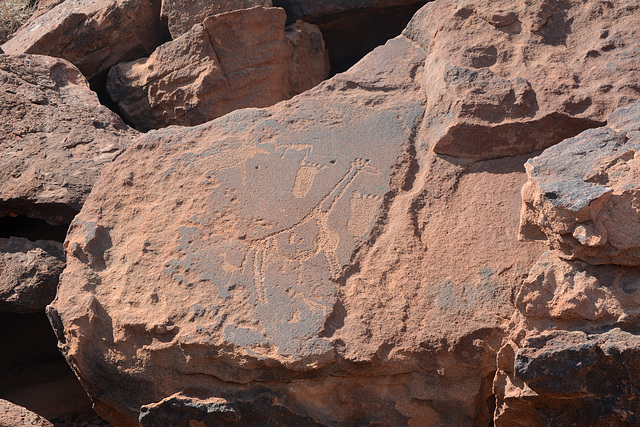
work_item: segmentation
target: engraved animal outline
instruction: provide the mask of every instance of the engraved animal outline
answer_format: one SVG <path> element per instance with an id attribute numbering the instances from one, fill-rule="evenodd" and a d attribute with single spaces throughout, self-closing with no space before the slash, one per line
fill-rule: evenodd
<path id="1" fill-rule="evenodd" d="M 349 169 L 336 185 L 332 189 L 308 214 L 295 224 L 285 229 L 276 232 L 251 242 L 247 257 L 253 265 L 254 277 L 254 286 L 261 302 L 267 302 L 264 271 L 266 258 L 271 250 L 276 250 L 276 238 L 290 232 L 312 221 L 316 224 L 318 231 L 313 243 L 313 250 L 302 256 L 302 260 L 306 260 L 323 251 L 331 269 L 332 277 L 336 277 L 341 269 L 337 258 L 336 251 L 339 240 L 339 234 L 327 226 L 327 221 L 336 204 L 347 192 L 349 186 L 361 172 L 376 175 L 381 174 L 378 169 L 370 165 L 368 159 L 358 158 L 351 162 Z M 279 255 L 291 260 L 296 259 L 287 256 L 278 250 Z M 306 303 L 320 309 L 317 305 L 305 298 Z"/>

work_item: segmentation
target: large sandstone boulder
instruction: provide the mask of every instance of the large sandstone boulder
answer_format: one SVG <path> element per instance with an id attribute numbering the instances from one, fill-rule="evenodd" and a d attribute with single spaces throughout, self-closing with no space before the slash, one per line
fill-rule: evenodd
<path id="1" fill-rule="evenodd" d="M 437 1 L 419 11 L 405 31 L 405 35 L 423 47 L 428 54 L 424 85 L 428 94 L 425 136 L 437 153 L 464 158 L 493 158 L 544 149 L 589 128 L 602 125 L 612 111 L 638 97 L 637 80 L 640 74 L 639 43 L 634 31 L 640 24 L 640 4 L 633 2 L 531 0 L 522 2 L 485 0 L 469 0 L 461 2 Z"/>
<path id="2" fill-rule="evenodd" d="M 422 88 L 424 52 L 403 36 L 372 52 L 356 67 L 291 100 L 267 109 L 244 109 L 195 128 L 169 128 L 148 133 L 107 169 L 70 229 L 66 244 L 68 266 L 49 314 L 64 352 L 106 418 L 126 425 L 153 420 L 252 420 L 265 415 L 325 425 L 382 423 L 426 425 L 488 423 L 492 415 L 491 384 L 504 321 L 512 312 L 510 300 L 513 285 L 522 279 L 542 250 L 540 245 L 517 243 L 519 189 L 525 180 L 524 157 L 483 162 L 465 168 L 432 154 L 419 132 L 425 96 Z"/>
<path id="3" fill-rule="evenodd" d="M 93 80 L 112 66 L 120 62 L 133 60 L 150 54 L 162 41 L 162 32 L 159 19 L 159 0 L 66 0 L 32 20 L 13 35 L 2 47 L 6 54 L 40 54 L 67 59 L 78 67 L 87 79 Z"/>
<path id="4" fill-rule="evenodd" d="M 142 131 L 172 125 L 196 125 L 213 119 L 240 108 L 268 106 L 314 86 L 323 80 L 326 75 L 324 48 L 321 34 L 316 26 L 300 22 L 285 33 L 285 11 L 280 8 L 255 7 L 216 15 L 205 19 L 202 25 L 195 25 L 184 35 L 159 47 L 150 57 L 133 62 L 119 64 L 111 69 L 108 79 L 107 90 L 126 118 Z"/>
<path id="5" fill-rule="evenodd" d="M 196 24 L 200 24 L 208 17 L 218 14 L 238 10 L 251 8 L 255 6 L 272 7 L 272 0 L 162 0 L 161 11 L 161 18 L 166 24 L 172 38 L 175 39 L 187 32 Z M 251 28 L 244 28 L 245 31 Z"/>
<path id="6" fill-rule="evenodd" d="M 0 167 L 0 217 L 22 215 L 44 219 L 51 224 L 68 224 L 80 209 L 103 165 L 113 160 L 128 144 L 136 132 L 125 125 L 120 118 L 100 104 L 95 93 L 90 90 L 87 82 L 77 68 L 64 60 L 36 55 L 0 55 Z"/>
<path id="7" fill-rule="evenodd" d="M 562 251 L 565 257 L 582 259 L 592 264 L 610 263 L 640 266 L 640 180 L 640 101 L 627 108 L 621 109 L 611 116 L 608 126 L 587 131 L 547 150 L 541 155 L 529 160 L 525 166 L 529 180 L 522 190 L 523 204 L 520 237 L 525 240 L 539 239 L 548 240 L 551 247 Z"/>
<path id="8" fill-rule="evenodd" d="M 58 282 L 58 278 L 65 265 L 62 244 L 54 241 L 40 240 L 31 243 L 27 238 L 12 237 L 8 238 L 0 238 L 0 287 L 0 311 L 19 312 L 32 312 L 41 311 L 54 299 Z"/>

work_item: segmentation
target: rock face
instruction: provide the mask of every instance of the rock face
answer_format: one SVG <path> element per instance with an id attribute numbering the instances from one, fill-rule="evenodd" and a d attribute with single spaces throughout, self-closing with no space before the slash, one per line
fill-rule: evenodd
<path id="1" fill-rule="evenodd" d="M 353 68 L 275 107 L 240 110 L 193 128 L 169 127 L 142 136 L 106 168 L 70 229 L 65 246 L 68 265 L 48 314 L 66 358 L 88 390 L 100 414 L 117 425 L 261 423 L 265 416 L 291 424 L 348 425 L 489 425 L 494 413 L 505 424 L 523 414 L 525 422 L 545 421 L 529 394 L 551 395 L 550 405 L 565 403 L 553 393 L 563 388 L 544 375 L 556 348 L 562 355 L 560 369 L 569 370 L 572 353 L 584 350 L 585 362 L 610 373 L 612 360 L 634 360 L 634 330 L 609 320 L 626 309 L 617 287 L 601 294 L 599 272 L 569 260 L 567 281 L 589 277 L 583 284 L 597 308 L 600 294 L 608 304 L 593 321 L 607 330 L 560 325 L 553 333 L 535 329 L 523 312 L 529 292 L 520 291 L 515 317 L 513 303 L 519 284 L 532 285 L 550 277 L 530 269 L 545 251 L 541 242 L 517 242 L 521 186 L 528 180 L 523 164 L 539 150 L 587 128 L 602 125 L 608 113 L 637 96 L 636 86 L 640 73 L 633 30 L 638 22 L 638 5 L 595 1 L 532 1 L 528 3 L 438 0 L 425 6 L 402 35 L 371 53 Z M 621 419 L 635 401 L 607 384 L 601 397 L 617 407 L 603 419 Z M 593 407 L 597 374 L 583 381 L 574 395 Z M 634 272 L 626 266 L 619 283 L 633 282 Z M 581 366 L 570 372 L 578 382 Z M 621 352 L 607 350 L 614 341 Z M 585 310 L 576 300 L 574 312 Z M 630 378 L 626 391 L 637 384 Z"/>
<path id="2" fill-rule="evenodd" d="M 33 312 L 42 310 L 54 299 L 58 282 L 58 278 L 65 265 L 63 249 L 60 242 L 40 240 L 32 242 L 25 238 L 12 237 L 8 239 L 0 237 L 0 270 L 2 274 L 0 278 L 0 311 L 19 312 Z"/>
<path id="3" fill-rule="evenodd" d="M 480 0 L 458 3 L 438 1 L 420 11 L 405 31 L 407 36 L 421 45 L 428 53 L 424 85 L 428 93 L 425 135 L 437 153 L 462 158 L 492 158 L 544 149 L 589 128 L 604 124 L 607 115 L 620 106 L 638 97 L 638 85 L 628 76 L 640 74 L 640 64 L 637 59 L 638 39 L 633 33 L 640 20 L 640 5 L 633 3 L 616 4 L 598 1 L 576 1 L 536 0 L 521 2 Z"/>
<path id="4" fill-rule="evenodd" d="M 283 9 L 256 7 L 217 15 L 207 18 L 202 25 L 196 25 L 184 35 L 159 47 L 150 57 L 133 62 L 120 64 L 111 70 L 108 77 L 107 90 L 113 100 L 117 102 L 124 116 L 142 130 L 164 127 L 172 124 L 185 125 L 200 124 L 240 108 L 268 106 L 314 86 L 323 80 L 326 75 L 324 48 L 321 34 L 315 26 L 300 22 L 285 34 L 284 28 L 286 17 Z"/>
<path id="5" fill-rule="evenodd" d="M 207 18 L 211 16 L 227 12 L 244 9 L 248 9 L 256 6 L 271 7 L 273 5 L 271 0 L 168 0 L 162 0 L 161 19 L 167 24 L 170 35 L 174 39 L 189 31 L 194 25 L 200 24 Z"/>
<path id="6" fill-rule="evenodd" d="M 541 156 L 529 160 L 526 165 L 529 180 L 523 189 L 523 207 L 520 234 L 522 239 L 548 239 L 552 248 L 561 250 L 565 257 L 582 259 L 592 264 L 609 263 L 640 266 L 640 172 L 640 102 L 619 110 L 610 118 L 608 126 L 587 131 L 545 151 Z"/>
<path id="7" fill-rule="evenodd" d="M 522 279 L 542 250 L 539 244 L 520 245 L 516 239 L 520 187 L 525 182 L 524 157 L 459 166 L 434 155 L 419 134 L 425 96 L 421 86 L 425 52 L 403 36 L 370 54 L 358 66 L 291 100 L 267 109 L 241 110 L 195 128 L 166 128 L 142 137 L 105 172 L 70 229 L 67 244 L 68 267 L 49 313 L 69 362 L 87 385 L 101 415 L 117 423 L 133 424 L 143 412 L 151 419 L 163 413 L 167 396 L 189 389 L 180 401 L 222 398 L 240 419 L 252 419 L 248 403 L 257 400 L 268 410 L 326 425 L 382 423 L 457 424 L 488 423 L 493 413 L 490 386 L 502 337 L 502 325 L 513 309 L 509 302 L 512 284 Z M 134 394 L 124 391 L 122 381 L 141 383 Z M 193 403 L 177 411 L 195 417 L 190 408 L 207 406 Z M 488 224 L 482 219 L 490 214 L 501 220 Z M 220 410 L 220 423 L 230 413 Z"/>
<path id="8" fill-rule="evenodd" d="M 87 79 L 92 80 L 119 62 L 128 61 L 149 55 L 162 41 L 162 33 L 159 21 L 159 6 L 149 0 L 67 0 L 34 19 L 15 33 L 11 39 L 2 46 L 6 54 L 41 54 L 66 59 L 78 67 Z"/>
<path id="9" fill-rule="evenodd" d="M 118 116 L 99 104 L 97 96 L 90 90 L 86 81 L 78 69 L 66 61 L 37 55 L 0 55 L 0 83 L 3 89 L 0 96 L 0 217 L 22 215 L 44 219 L 51 224 L 68 224 L 81 207 L 91 188 L 102 166 L 115 158 L 131 140 L 136 132 L 126 126 Z"/>
<path id="10" fill-rule="evenodd" d="M 519 291 L 516 300 L 516 311 L 510 329 L 510 338 L 498 355 L 498 371 L 494 384 L 499 403 L 496 413 L 496 425 L 585 425 L 597 419 L 596 425 L 636 425 L 640 423 L 638 394 L 640 373 L 640 310 L 640 271 L 638 267 L 637 237 L 640 230 L 638 195 L 638 167 L 633 164 L 640 127 L 640 102 L 612 113 L 608 126 L 587 131 L 546 150 L 526 164 L 529 180 L 523 189 L 521 235 L 533 237 L 546 236 L 550 246 L 557 250 L 547 252 L 532 269 Z M 572 261 L 576 257 L 589 262 Z"/>
<path id="11" fill-rule="evenodd" d="M 53 424 L 44 418 L 24 408 L 14 404 L 6 400 L 0 399 L 0 426 L 3 427 L 25 426 L 42 427 L 54 427 Z"/>

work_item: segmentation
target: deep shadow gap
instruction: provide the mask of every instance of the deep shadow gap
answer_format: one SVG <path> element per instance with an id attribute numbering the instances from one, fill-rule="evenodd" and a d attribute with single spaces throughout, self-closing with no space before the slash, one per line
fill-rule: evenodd
<path id="1" fill-rule="evenodd" d="M 51 240 L 63 243 L 70 225 L 54 225 L 48 224 L 45 220 L 41 219 L 30 218 L 25 215 L 19 215 L 14 217 L 10 216 L 0 217 L 0 238 L 8 238 L 12 236 L 26 238 L 34 242 L 38 240 Z"/>

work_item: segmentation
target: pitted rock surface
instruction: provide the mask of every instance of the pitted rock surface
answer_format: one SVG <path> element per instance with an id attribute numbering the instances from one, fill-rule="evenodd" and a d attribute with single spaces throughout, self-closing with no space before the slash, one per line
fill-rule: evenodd
<path id="1" fill-rule="evenodd" d="M 608 126 L 587 131 L 546 150 L 539 156 L 528 161 L 526 165 L 529 180 L 523 189 L 523 202 L 520 235 L 522 239 L 546 239 L 552 248 L 559 249 L 569 258 L 578 258 L 594 264 L 608 263 L 640 266 L 640 169 L 640 103 L 635 103 L 628 107 L 617 110 L 612 116 Z"/>
<path id="2" fill-rule="evenodd" d="M 2 274 L 0 278 L 0 311 L 17 312 L 32 312 L 41 311 L 54 299 L 58 282 L 58 278 L 65 265 L 65 260 L 62 244 L 58 242 L 41 240 L 32 242 L 25 238 L 12 237 L 8 238 L 0 238 L 0 270 Z"/>
<path id="3" fill-rule="evenodd" d="M 422 47 L 428 54 L 424 85 L 428 94 L 425 137 L 437 153 L 462 158 L 484 159 L 526 153 L 546 148 L 587 129 L 603 125 L 609 113 L 639 97 L 637 82 L 640 76 L 640 43 L 636 30 L 640 21 L 640 5 L 633 2 L 612 3 L 595 0 L 535 0 L 523 2 L 485 0 L 473 1 L 435 1 L 421 9 L 403 33 Z"/>
<path id="4" fill-rule="evenodd" d="M 112 66 L 120 62 L 133 60 L 150 54 L 162 41 L 162 32 L 159 19 L 159 3 L 148 0 L 67 0 L 57 5 L 29 22 L 14 34 L 2 47 L 6 54 L 41 54 L 66 59 L 79 68 L 86 78 L 92 81 Z"/>
<path id="5" fill-rule="evenodd" d="M 107 90 L 126 118 L 144 131 L 171 125 L 194 125 L 203 123 L 240 108 L 268 106 L 315 86 L 326 77 L 324 42 L 318 28 L 310 24 L 298 23 L 285 33 L 286 16 L 283 9 L 256 7 L 210 16 L 180 37 L 159 47 L 150 57 L 117 65 L 109 72 Z"/>
<path id="6" fill-rule="evenodd" d="M 103 165 L 113 160 L 128 144 L 137 133 L 124 124 L 120 118 L 99 103 L 97 96 L 90 90 L 87 82 L 76 67 L 64 60 L 36 55 L 0 55 L 0 163 L 0 216 L 21 215 L 44 219 L 51 224 L 68 224 L 80 209 Z"/>

